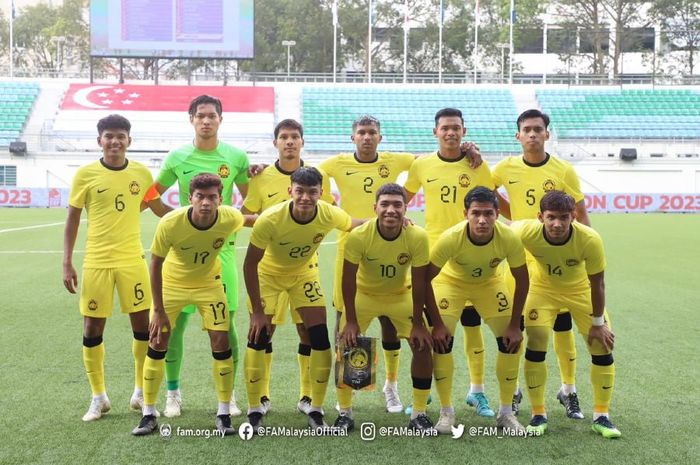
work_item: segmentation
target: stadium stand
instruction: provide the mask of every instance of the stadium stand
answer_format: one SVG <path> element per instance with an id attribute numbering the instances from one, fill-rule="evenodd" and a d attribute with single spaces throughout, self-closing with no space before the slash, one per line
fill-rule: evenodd
<path id="1" fill-rule="evenodd" d="M 543 89 L 536 92 L 536 97 L 543 111 L 551 115 L 552 121 L 551 129 L 559 140 L 572 139 L 700 139 L 700 93 L 689 89 L 638 89 L 630 90 L 612 89 L 608 90 L 590 89 Z"/>
<path id="2" fill-rule="evenodd" d="M 39 83 L 29 82 L 0 81 L 0 147 L 9 147 L 10 143 L 18 140 L 30 115 L 35 100 L 40 91 Z"/>
<path id="3" fill-rule="evenodd" d="M 414 89 L 348 88 L 308 87 L 302 90 L 302 117 L 305 130 L 306 151 L 332 152 L 352 150 L 349 137 L 353 120 L 366 113 L 380 119 L 383 138 L 382 149 L 389 151 L 427 152 L 435 150 L 437 145 L 432 132 L 435 112 L 444 107 L 454 107 L 462 110 L 468 133 L 468 139 L 476 142 L 484 153 L 518 153 L 521 146 L 514 140 L 515 122 L 518 114 L 511 92 L 506 89 L 446 89 L 436 88 Z"/>

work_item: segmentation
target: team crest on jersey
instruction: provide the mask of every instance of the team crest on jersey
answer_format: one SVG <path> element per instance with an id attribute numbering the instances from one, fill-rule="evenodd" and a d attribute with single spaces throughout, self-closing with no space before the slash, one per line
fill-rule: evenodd
<path id="1" fill-rule="evenodd" d="M 550 179 L 548 179 L 544 181 L 543 186 L 544 191 L 546 192 L 557 189 L 556 188 L 556 186 L 555 182 Z"/>
<path id="2" fill-rule="evenodd" d="M 320 243 L 323 239 L 325 234 L 319 233 L 315 235 L 313 239 L 313 243 L 316 244 Z"/>
<path id="3" fill-rule="evenodd" d="M 368 366 L 369 362 L 369 355 L 365 349 L 360 347 L 356 347 L 351 350 L 348 359 L 351 367 L 355 369 L 364 369 Z"/>
<path id="4" fill-rule="evenodd" d="M 410 261 L 411 257 L 411 255 L 407 253 L 402 253 L 397 256 L 397 261 L 400 265 L 404 265 Z"/>
<path id="5" fill-rule="evenodd" d="M 567 259 L 566 261 L 566 265 L 570 267 L 573 267 L 578 265 L 579 263 L 579 261 L 575 259 Z"/>
<path id="6" fill-rule="evenodd" d="M 463 173 L 459 176 L 458 181 L 461 187 L 465 188 L 469 187 L 471 183 L 471 179 L 468 175 Z"/>
<path id="7" fill-rule="evenodd" d="M 129 191 L 130 191 L 132 195 L 136 195 L 140 193 L 140 186 L 137 181 L 132 181 L 129 186 Z"/>
<path id="8" fill-rule="evenodd" d="M 88 309 L 92 311 L 96 311 L 98 307 L 98 306 L 97 302 L 93 299 L 91 299 L 88 304 Z"/>
<path id="9" fill-rule="evenodd" d="M 390 172 L 389 167 L 383 164 L 379 167 L 378 172 L 381 178 L 387 178 L 390 174 Z"/>
<path id="10" fill-rule="evenodd" d="M 449 302 L 446 298 L 442 298 L 439 304 L 440 309 L 446 310 L 449 306 Z"/>
<path id="11" fill-rule="evenodd" d="M 532 309 L 529 313 L 528 315 L 529 319 L 533 321 L 538 319 L 538 313 L 536 309 Z"/>
<path id="12" fill-rule="evenodd" d="M 502 261 L 502 259 L 498 258 L 494 258 L 490 261 L 489 266 L 492 268 L 496 268 Z"/>
<path id="13" fill-rule="evenodd" d="M 230 174 L 230 169 L 226 164 L 222 164 L 218 169 L 218 175 L 223 179 L 228 178 Z"/>
<path id="14" fill-rule="evenodd" d="M 222 247 L 224 243 L 224 238 L 216 238 L 213 243 L 213 247 L 214 249 L 218 249 Z"/>

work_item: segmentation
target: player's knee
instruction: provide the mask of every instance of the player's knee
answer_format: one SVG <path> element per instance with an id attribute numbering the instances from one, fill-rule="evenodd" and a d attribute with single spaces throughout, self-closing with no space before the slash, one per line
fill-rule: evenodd
<path id="1" fill-rule="evenodd" d="M 450 337 L 450 339 L 446 349 L 437 348 L 436 346 L 435 351 L 435 352 L 439 354 L 447 354 L 451 353 L 453 349 L 454 337 Z"/>
<path id="2" fill-rule="evenodd" d="M 298 354 L 304 356 L 310 356 L 311 354 L 311 345 L 309 344 L 300 343 L 298 346 Z"/>
<path id="3" fill-rule="evenodd" d="M 268 353 L 268 354 L 273 352 L 273 347 L 272 342 L 268 342 L 267 346 L 266 344 L 265 352 Z"/>
<path id="4" fill-rule="evenodd" d="M 321 324 L 308 328 L 310 343 L 312 350 L 322 351 L 327 350 L 331 347 L 326 324 Z"/>
<path id="5" fill-rule="evenodd" d="M 593 365 L 604 366 L 609 366 L 613 364 L 614 362 L 613 356 L 610 352 L 610 354 L 598 355 L 591 355 L 592 363 Z"/>
<path id="6" fill-rule="evenodd" d="M 498 347 L 498 351 L 505 354 L 509 354 L 510 353 L 507 348 L 504 342 L 503 337 L 497 337 L 496 340 Z"/>
<path id="7" fill-rule="evenodd" d="M 83 337 L 83 346 L 87 348 L 90 348 L 95 347 L 103 343 L 103 339 L 102 335 L 98 335 L 100 336 L 92 337 Z"/>
<path id="8" fill-rule="evenodd" d="M 257 342 L 249 339 L 247 347 L 257 351 L 266 350 L 270 342 L 270 337 L 267 332 L 267 331 L 264 327 L 259 335 Z"/>
<path id="9" fill-rule="evenodd" d="M 462 313 L 460 319 L 462 326 L 469 327 L 473 327 L 480 326 L 481 322 L 480 316 L 476 310 L 473 306 L 469 306 L 464 308 Z"/>
<path id="10" fill-rule="evenodd" d="M 554 332 L 563 332 L 572 330 L 572 319 L 571 315 L 568 311 L 567 313 L 561 313 L 557 315 L 553 328 Z"/>
<path id="11" fill-rule="evenodd" d="M 382 346 L 383 350 L 388 351 L 393 351 L 400 350 L 401 348 L 401 344 L 400 340 L 394 341 L 388 341 L 382 340 Z"/>
<path id="12" fill-rule="evenodd" d="M 412 377 L 412 386 L 414 389 L 425 390 L 429 390 L 431 387 L 432 382 L 432 378 L 431 377 L 425 378 L 421 378 L 413 376 Z"/>
<path id="13" fill-rule="evenodd" d="M 149 339 L 149 334 L 147 333 L 134 331 L 133 333 L 133 337 L 135 340 L 142 341 L 148 341 Z"/>
<path id="14" fill-rule="evenodd" d="M 165 359 L 166 354 L 167 350 L 158 350 L 149 346 L 147 353 L 147 357 L 152 359 L 155 360 L 161 360 Z"/>
<path id="15" fill-rule="evenodd" d="M 215 360 L 227 360 L 227 359 L 232 357 L 232 350 L 229 348 L 228 350 L 220 351 L 214 351 L 213 350 L 212 355 Z"/>
<path id="16" fill-rule="evenodd" d="M 546 357 L 546 352 L 542 351 L 538 351 L 529 349 L 526 349 L 525 354 L 525 359 L 531 362 L 544 362 Z"/>

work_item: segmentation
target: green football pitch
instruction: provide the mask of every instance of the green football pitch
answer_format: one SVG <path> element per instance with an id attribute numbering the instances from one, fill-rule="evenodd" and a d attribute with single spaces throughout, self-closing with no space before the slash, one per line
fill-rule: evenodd
<path id="1" fill-rule="evenodd" d="M 607 304 L 615 330 L 617 376 L 611 414 L 624 436 L 617 441 L 606 440 L 590 431 L 591 393 L 588 374 L 591 361 L 579 336 L 578 390 L 586 420 L 568 420 L 555 398 L 560 376 L 551 350 L 547 359 L 550 374 L 547 389 L 550 429 L 543 438 L 500 438 L 481 428 L 473 435 L 468 428 L 493 426 L 495 421 L 478 417 L 463 401 L 468 384 L 461 331 L 455 336 L 456 376 L 454 392 L 458 422 L 466 425 L 465 435 L 457 441 L 450 438 L 377 437 L 373 442 L 362 441 L 357 430 L 345 438 L 256 438 L 246 442 L 236 436 L 227 438 L 181 437 L 132 437 L 130 432 L 141 416 L 127 409 L 133 383 L 130 328 L 127 317 L 116 312 L 106 327 L 106 379 L 113 410 L 99 421 L 87 424 L 80 420 L 91 398 L 81 359 L 81 318 L 77 309 L 78 299 L 63 289 L 61 271 L 64 209 L 0 209 L 0 290 L 3 301 L 0 369 L 0 463 L 271 463 L 434 463 L 700 463 L 697 418 L 700 408 L 698 384 L 697 345 L 699 339 L 698 300 L 700 215 L 592 215 L 593 224 L 605 239 L 607 254 Z M 183 428 L 212 430 L 216 403 L 211 376 L 211 357 L 207 338 L 195 322 L 186 333 L 186 356 L 183 369 L 183 415 L 176 419 L 160 418 L 160 422 Z M 306 427 L 306 417 L 296 412 L 298 381 L 296 355 L 297 335 L 292 325 L 285 325 L 275 334 L 272 385 L 272 410 L 265 420 L 266 426 Z M 353 400 L 357 426 L 366 421 L 381 426 L 405 426 L 406 415 L 385 413 L 380 381 L 377 391 L 358 393 Z M 497 403 L 497 386 L 494 373 L 496 344 L 487 328 L 487 393 L 494 408 Z M 332 241 L 321 246 L 321 267 L 326 295 L 331 295 L 334 248 Z M 410 351 L 404 342 L 398 386 L 404 403 L 410 402 Z M 157 220 L 151 213 L 143 213 L 144 246 L 148 248 Z M 235 385 L 240 407 L 246 406 L 245 387 L 239 366 Z M 335 392 L 331 389 L 324 405 L 329 423 L 335 420 Z M 83 222 L 75 256 L 76 269 L 82 263 L 85 226 Z M 240 336 L 247 333 L 248 313 L 240 310 L 237 317 Z M 530 416 L 526 393 L 520 417 L 525 422 Z M 427 413 L 437 422 L 438 410 L 434 402 Z M 246 247 L 248 232 L 239 235 L 238 245 Z M 378 380 L 383 380 L 383 362 L 380 356 Z M 379 335 L 376 325 L 370 335 Z M 330 328 L 336 317 L 329 315 Z M 236 428 L 243 420 L 234 418 Z M 242 263 L 244 250 L 237 256 Z"/>

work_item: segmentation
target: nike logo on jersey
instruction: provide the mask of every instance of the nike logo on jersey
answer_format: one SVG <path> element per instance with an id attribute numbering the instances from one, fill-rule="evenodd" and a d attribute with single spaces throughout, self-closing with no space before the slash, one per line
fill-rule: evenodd
<path id="1" fill-rule="evenodd" d="M 508 309 L 507 305 L 505 308 L 498 308 L 498 311 L 499 313 L 504 311 Z"/>
<path id="2" fill-rule="evenodd" d="M 506 381 L 512 381 L 517 380 L 517 377 L 513 377 L 513 378 L 506 377 Z"/>
<path id="3" fill-rule="evenodd" d="M 232 370 L 226 370 L 228 371 L 223 371 L 219 373 L 221 377 L 226 376 L 232 373 Z"/>
<path id="4" fill-rule="evenodd" d="M 543 385 L 531 386 L 528 385 L 528 388 L 531 389 L 535 389 L 540 387 Z"/>
<path id="5" fill-rule="evenodd" d="M 156 378 L 150 378 L 144 377 L 144 380 L 147 381 L 152 381 Z"/>
<path id="6" fill-rule="evenodd" d="M 474 351 L 475 356 L 476 355 L 480 354 L 484 352 L 484 350 L 479 350 L 481 351 Z"/>
<path id="7" fill-rule="evenodd" d="M 223 321 L 219 321 L 221 322 L 214 322 L 214 326 L 218 326 L 227 322 Z"/>
<path id="8" fill-rule="evenodd" d="M 446 379 L 446 375 L 445 377 L 435 377 L 436 382 L 442 381 L 442 380 Z"/>
<path id="9" fill-rule="evenodd" d="M 379 259 L 377 258 L 373 258 L 367 257 L 366 260 L 369 261 L 374 261 Z"/>
<path id="10" fill-rule="evenodd" d="M 509 179 L 508 183 L 511 184 L 519 183 L 521 181 L 510 181 Z"/>
<path id="11" fill-rule="evenodd" d="M 346 171 L 346 173 L 345 173 L 347 176 L 352 175 L 358 173 L 358 171 Z"/>
<path id="12" fill-rule="evenodd" d="M 181 247 L 181 250 L 189 250 L 193 248 L 193 246 L 188 246 L 190 247 Z"/>
<path id="13" fill-rule="evenodd" d="M 279 245 L 284 246 L 292 243 L 291 242 L 291 241 L 287 242 L 279 242 Z"/>
<path id="14" fill-rule="evenodd" d="M 602 386 L 602 389 L 607 390 L 612 388 L 614 386 Z"/>
<path id="15" fill-rule="evenodd" d="M 104 188 L 106 189 L 97 189 L 97 193 L 99 194 L 104 192 L 110 189 L 108 188 Z"/>
<path id="16" fill-rule="evenodd" d="M 319 381 L 317 378 L 316 383 L 321 384 L 327 383 L 327 379 L 326 381 L 320 380 Z"/>
<path id="17" fill-rule="evenodd" d="M 271 198 L 279 194 L 279 192 L 276 192 L 272 194 L 268 194 L 267 197 L 270 198 Z"/>
<path id="18" fill-rule="evenodd" d="M 196 170 L 190 170 L 186 171 L 182 171 L 184 172 L 181 174 L 185 175 L 189 174 L 195 171 Z"/>
<path id="19" fill-rule="evenodd" d="M 575 356 L 574 358 L 569 358 L 569 361 L 572 362 L 576 360 Z"/>
<path id="20" fill-rule="evenodd" d="M 133 304 L 133 307 L 136 307 L 143 304 L 145 302 L 142 300 Z"/>
<path id="21" fill-rule="evenodd" d="M 258 379 L 251 379 L 248 381 L 252 384 L 259 382 L 261 378 L 256 378 Z"/>
<path id="22" fill-rule="evenodd" d="M 431 179 L 430 178 L 426 179 L 426 182 L 429 183 L 436 181 L 439 178 L 435 178 Z"/>

